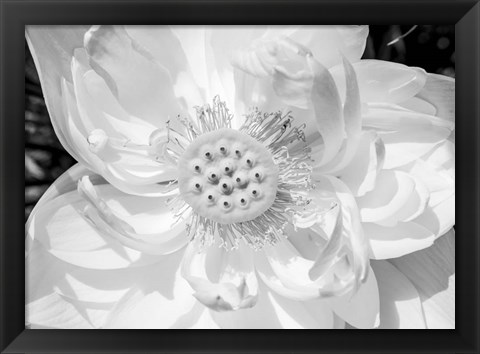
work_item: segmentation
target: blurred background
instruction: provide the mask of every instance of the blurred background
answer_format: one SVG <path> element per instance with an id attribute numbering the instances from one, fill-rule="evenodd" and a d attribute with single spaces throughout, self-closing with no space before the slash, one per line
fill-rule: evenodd
<path id="1" fill-rule="evenodd" d="M 25 43 L 26 52 L 25 65 L 25 219 L 26 221 L 37 201 L 54 180 L 75 163 L 74 159 L 65 151 L 59 142 L 53 130 L 44 101 L 39 79 L 28 47 Z M 446 26 L 426 25 L 410 26 L 393 25 L 389 26 L 370 26 L 370 33 L 363 58 L 393 61 L 411 66 L 419 66 L 430 72 L 455 77 L 455 31 L 454 26 Z"/>

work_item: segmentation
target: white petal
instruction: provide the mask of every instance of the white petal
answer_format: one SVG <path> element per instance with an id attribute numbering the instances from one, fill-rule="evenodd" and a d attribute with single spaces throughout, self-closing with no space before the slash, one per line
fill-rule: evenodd
<path id="1" fill-rule="evenodd" d="M 318 289 L 314 287 L 302 287 L 298 285 L 290 287 L 288 283 L 283 283 L 279 276 L 279 273 L 274 271 L 268 260 L 264 255 L 256 254 L 255 257 L 255 268 L 261 278 L 269 288 L 284 297 L 297 301 L 301 301 L 318 299 L 320 295 Z M 304 269 L 304 273 L 308 271 L 308 269 Z M 308 265 L 311 266 L 313 262 Z"/>
<path id="2" fill-rule="evenodd" d="M 26 26 L 26 36 L 41 82 L 47 108 L 56 134 L 65 149 L 76 159 L 80 160 L 65 130 L 61 88 L 61 80 L 64 78 L 72 82 L 70 67 L 71 60 L 75 48 L 83 47 L 83 35 L 89 28 L 85 26 L 59 26 Z"/>
<path id="3" fill-rule="evenodd" d="M 435 74 L 428 74 L 425 86 L 417 95 L 417 97 L 426 101 L 436 108 L 435 116 L 451 121 L 455 121 L 455 80 L 446 76 Z"/>
<path id="4" fill-rule="evenodd" d="M 384 168 L 389 169 L 397 167 L 415 160 L 432 150 L 436 145 L 441 143 L 448 138 L 454 126 L 452 123 L 437 117 L 426 115 L 407 110 L 395 105 L 380 105 L 370 105 L 367 112 L 363 115 L 363 122 L 364 126 L 372 127 L 379 133 L 385 145 L 386 152 Z"/>
<path id="5" fill-rule="evenodd" d="M 333 314 L 328 305 L 313 303 L 305 305 L 305 303 L 289 300 L 271 292 L 266 287 L 261 287 L 258 303 L 254 308 L 235 311 L 223 312 L 212 312 L 212 316 L 221 328 L 230 329 L 306 329 L 333 328 Z M 313 312 L 310 308 L 317 305 Z"/>
<path id="6" fill-rule="evenodd" d="M 358 82 L 354 69 L 351 63 L 344 56 L 343 60 L 343 64 L 345 72 L 346 86 L 345 102 L 344 107 L 344 111 L 345 127 L 347 135 L 351 138 L 353 136 L 360 134 L 362 122 L 361 119 L 361 102 L 359 89 Z"/>
<path id="7" fill-rule="evenodd" d="M 164 261 L 151 272 L 145 272 L 140 279 L 131 285 L 131 290 L 119 301 L 106 322 L 105 328 L 118 329 L 151 329 L 187 327 L 191 326 L 197 321 L 202 309 L 196 306 L 198 303 L 192 295 L 191 288 L 181 275 L 180 266 L 183 253 L 179 252 L 167 257 L 162 257 Z"/>
<path id="8" fill-rule="evenodd" d="M 344 237 L 350 244 L 353 255 L 353 265 L 355 269 L 355 274 L 357 281 L 363 281 L 368 271 L 368 245 L 362 227 L 357 203 L 346 185 L 339 179 L 331 177 L 327 177 L 323 178 L 316 176 L 315 179 L 323 184 L 325 188 L 335 193 L 340 203 L 342 209 L 343 221 L 343 229 Z M 325 182 L 327 179 L 331 186 Z"/>
<path id="9" fill-rule="evenodd" d="M 422 312 L 422 308 L 418 292 L 410 280 L 406 277 L 395 267 L 386 261 L 372 261 L 372 267 L 376 276 L 380 293 L 380 329 L 425 329 L 425 323 Z"/>
<path id="10" fill-rule="evenodd" d="M 344 168 L 335 172 L 335 175 L 339 177 L 349 188 L 355 196 L 361 196 L 375 188 L 377 177 L 383 165 L 385 154 L 385 148 L 383 142 L 374 131 L 370 131 L 362 134 L 359 143 L 356 147 L 356 151 L 352 157 L 350 163 Z"/>
<path id="11" fill-rule="evenodd" d="M 60 295 L 55 293 L 52 293 L 43 297 L 31 302 L 26 305 L 25 312 L 26 326 L 32 328 L 38 328 L 77 329 L 93 329 L 94 327 L 82 313 L 82 309 L 76 307 L 74 302 L 68 301 Z"/>
<path id="12" fill-rule="evenodd" d="M 297 30 L 292 29 L 289 37 L 307 47 L 311 50 L 313 54 L 325 67 L 329 68 L 335 65 L 342 63 L 342 55 L 346 57 L 350 62 L 357 62 L 362 56 L 364 51 L 369 30 L 367 26 L 299 26 Z"/>
<path id="13" fill-rule="evenodd" d="M 307 62 L 314 75 L 311 99 L 315 113 L 317 128 L 321 135 L 324 143 L 324 150 L 322 158 L 318 163 L 320 165 L 328 163 L 335 155 L 339 150 L 345 136 L 345 125 L 340 98 L 334 81 L 328 70 L 317 61 L 311 57 L 307 55 Z"/>
<path id="14" fill-rule="evenodd" d="M 103 78 L 89 67 L 87 52 L 82 49 L 77 49 L 72 62 L 72 72 L 75 90 L 75 97 L 73 101 L 78 108 L 82 122 L 88 133 L 95 129 L 101 129 L 107 132 L 108 135 L 114 137 L 127 137 L 134 142 L 146 144 L 149 136 L 156 126 L 131 115 L 123 109 Z"/>
<path id="15" fill-rule="evenodd" d="M 374 60 L 362 60 L 353 64 L 358 80 L 362 102 L 374 102 L 397 103 L 402 102 L 416 95 L 424 86 L 427 78 L 427 74 L 423 69 L 417 68 L 413 68 L 400 64 L 386 61 Z M 336 67 L 331 70 L 340 92 L 344 92 L 345 85 L 342 71 L 340 67 Z"/>
<path id="16" fill-rule="evenodd" d="M 437 146 L 428 153 L 406 165 L 398 168 L 406 172 L 423 182 L 427 189 L 430 195 L 429 202 L 429 206 L 436 206 L 455 193 L 455 148 L 453 143 L 447 140 Z"/>
<path id="17" fill-rule="evenodd" d="M 130 147 L 130 140 L 126 138 L 113 140 L 108 137 L 104 131 L 100 130 L 89 131 L 83 123 L 89 124 L 90 128 L 95 128 L 95 123 L 81 117 L 72 85 L 63 80 L 62 91 L 67 125 L 66 130 L 78 155 L 82 157 L 82 162 L 100 174 L 111 183 L 124 192 L 137 195 L 152 196 L 165 195 L 165 186 L 155 183 L 155 181 L 171 178 L 174 169 L 163 164 L 155 161 L 153 156 L 146 156 L 149 146 L 136 146 Z M 85 117 L 92 115 L 101 120 L 105 117 L 91 101 L 87 100 L 81 110 Z M 100 131 L 105 143 L 98 149 L 97 154 L 93 153 L 89 138 Z M 82 64 L 75 58 L 74 67 Z M 137 130 L 138 125 L 128 127 L 131 130 Z M 81 92 L 83 85 L 78 85 L 77 92 Z M 146 132 L 144 127 L 137 132 Z M 131 134 L 133 138 L 139 134 Z M 127 124 L 135 125 L 131 121 Z M 145 168 L 149 174 L 145 175 Z M 116 126 L 121 121 L 117 120 Z M 127 151 L 126 145 L 131 151 Z"/>
<path id="18" fill-rule="evenodd" d="M 449 233 L 437 240 L 433 246 L 427 249 L 399 258 L 390 261 L 405 275 L 406 275 L 419 291 L 426 323 L 429 329 L 455 329 L 455 233 L 452 228 Z"/>
<path id="19" fill-rule="evenodd" d="M 158 127 L 170 119 L 176 117 L 181 111 L 174 93 L 174 88 L 167 69 L 158 63 L 129 36 L 123 27 L 117 26 L 94 26 L 85 34 L 85 47 L 90 58 L 90 64 L 97 73 L 102 76 L 118 99 L 120 103 L 129 113 L 145 120 Z"/>
<path id="20" fill-rule="evenodd" d="M 205 30 L 202 28 L 196 28 L 194 33 L 191 29 L 187 36 L 186 32 L 182 37 L 176 36 L 175 28 L 168 26 L 125 26 L 127 33 L 152 55 L 158 63 L 167 69 L 174 85 L 175 96 L 179 99 L 183 109 L 187 111 L 198 105 L 203 105 L 207 100 L 212 98 L 203 96 L 196 83 L 189 64 L 194 60 L 189 61 L 184 51 L 184 47 L 189 45 L 189 43 L 182 44 L 182 40 L 188 41 L 190 36 L 197 40 Z M 201 49 L 201 41 L 196 48 Z M 197 53 L 194 58 L 198 59 L 199 53 Z"/>
<path id="21" fill-rule="evenodd" d="M 223 99 L 225 99 L 230 107 L 235 107 L 235 115 L 245 114 L 246 108 L 243 112 L 238 109 L 235 97 L 238 93 L 236 91 L 234 76 L 236 73 L 232 68 L 232 59 L 237 51 L 250 45 L 254 39 L 259 37 L 267 29 L 263 26 L 254 26 L 246 28 L 242 26 L 217 26 L 207 29 L 207 60 L 208 72 L 213 74 L 210 78 L 210 89 L 215 90 L 215 94 L 221 94 Z M 209 56 L 213 57 L 209 60 Z M 243 73 L 243 76 L 248 74 Z M 247 105 L 247 108 L 251 107 Z"/>
<path id="22" fill-rule="evenodd" d="M 26 259 L 26 294 L 27 302 L 31 302 L 48 295 L 53 292 L 57 293 L 69 299 L 98 304 L 103 303 L 107 304 L 116 302 L 123 296 L 130 286 L 127 282 L 127 277 L 130 281 L 134 280 L 127 271 L 121 272 L 112 272 L 93 270 L 78 267 L 62 261 L 47 251 L 38 241 L 35 241 Z M 138 272 L 144 272 L 143 267 Z"/>
<path id="23" fill-rule="evenodd" d="M 399 257 L 428 247 L 432 245 L 435 239 L 435 235 L 431 231 L 420 225 L 413 222 L 400 222 L 393 227 L 382 226 L 374 223 L 363 223 L 365 234 L 369 238 L 370 252 L 370 257 L 374 259 L 386 259 Z"/>
<path id="24" fill-rule="evenodd" d="M 379 313 L 380 309 L 379 296 L 376 277 L 372 269 L 370 268 L 366 282 L 360 286 L 357 292 L 353 294 L 349 293 L 339 298 L 336 298 L 329 300 L 332 308 L 338 316 L 356 328 L 373 328 L 379 326 Z"/>
<path id="25" fill-rule="evenodd" d="M 357 198 L 357 202 L 360 210 L 360 214 L 362 218 L 362 222 L 379 222 L 392 217 L 398 213 L 408 202 L 415 190 L 415 180 L 406 173 L 398 171 L 382 170 L 377 177 L 375 189 L 361 197 Z"/>
<path id="26" fill-rule="evenodd" d="M 204 305 L 216 311 L 227 311 L 248 308 L 255 306 L 257 300 L 258 288 L 257 280 L 254 272 L 252 251 L 246 245 L 241 245 L 238 249 L 227 251 L 222 248 L 217 250 L 215 246 L 210 247 L 205 250 L 200 250 L 198 242 L 191 242 L 187 247 L 182 266 L 182 274 L 194 290 L 194 296 Z"/>
<path id="27" fill-rule="evenodd" d="M 138 251 L 122 245 L 119 241 L 112 238 L 108 235 L 102 234 L 82 216 L 86 203 L 75 191 L 60 196 L 44 204 L 31 219 L 28 231 L 29 237 L 39 240 L 48 251 L 67 262 L 88 268 L 112 269 L 149 264 L 157 261 L 157 257 L 144 254 L 149 248 Z M 166 244 L 176 238 L 180 241 L 184 240 L 183 228 L 170 230 L 171 222 L 163 223 L 155 221 L 168 217 L 169 214 L 165 212 L 164 199 L 144 198 L 126 195 L 108 186 L 97 187 L 105 192 L 107 204 L 147 237 L 139 242 L 149 243 L 154 253 L 157 246 L 161 248 Z M 172 251 L 182 246 L 185 241 L 179 243 Z M 162 240 L 161 236 L 155 237 L 164 233 L 167 237 Z"/>
<path id="28" fill-rule="evenodd" d="M 428 229 L 432 232 L 438 237 L 443 235 L 455 225 L 455 194 L 451 195 L 440 203 L 434 206 L 427 206 L 422 214 L 412 221 L 417 223 Z"/>
<path id="29" fill-rule="evenodd" d="M 436 108 L 431 104 L 428 102 L 416 96 L 415 96 L 403 102 L 399 103 L 400 106 L 412 111 L 429 115 L 435 116 L 436 112 Z"/>
<path id="30" fill-rule="evenodd" d="M 209 87 L 209 80 L 210 80 L 207 63 L 212 59 L 207 57 L 207 30 L 206 26 L 170 26 L 172 32 L 176 35 L 185 54 L 186 59 L 196 82 L 205 92 L 207 98 L 210 98 L 221 92 L 212 93 L 208 91 Z"/>

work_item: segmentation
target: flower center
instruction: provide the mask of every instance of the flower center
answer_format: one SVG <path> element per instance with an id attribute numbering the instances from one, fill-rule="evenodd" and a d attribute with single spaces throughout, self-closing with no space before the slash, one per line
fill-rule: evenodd
<path id="1" fill-rule="evenodd" d="M 276 197 L 278 180 L 278 167 L 274 162 L 271 153 L 258 141 L 245 133 L 228 128 L 223 128 L 202 135 L 195 139 L 187 148 L 179 160 L 179 190 L 185 202 L 189 204 L 196 213 L 206 218 L 222 224 L 231 224 L 255 219 L 271 207 Z"/>

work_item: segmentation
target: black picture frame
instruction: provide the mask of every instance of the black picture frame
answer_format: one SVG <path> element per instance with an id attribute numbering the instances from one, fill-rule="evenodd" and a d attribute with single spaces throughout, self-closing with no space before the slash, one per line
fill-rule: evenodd
<path id="1" fill-rule="evenodd" d="M 0 0 L 0 91 L 0 221 L 1 280 L 0 349 L 2 353 L 123 353 L 127 352 L 136 353 L 238 353 L 242 352 L 279 353 L 475 353 L 479 353 L 479 254 L 479 151 L 478 147 L 480 108 L 480 3 L 472 0 L 360 0 L 296 1 L 274 0 L 269 1 L 233 0 L 165 0 L 161 1 L 131 0 Z M 379 24 L 455 24 L 456 42 L 456 167 L 457 175 L 456 250 L 456 330 L 315 331 L 311 330 L 278 332 L 273 330 L 199 331 L 107 330 L 100 331 L 82 330 L 29 330 L 24 327 L 24 228 L 24 191 L 22 187 L 24 168 L 22 161 L 24 135 L 24 26 L 32 24 L 82 24 L 86 23 L 125 24 L 346 24 L 358 23 Z"/>

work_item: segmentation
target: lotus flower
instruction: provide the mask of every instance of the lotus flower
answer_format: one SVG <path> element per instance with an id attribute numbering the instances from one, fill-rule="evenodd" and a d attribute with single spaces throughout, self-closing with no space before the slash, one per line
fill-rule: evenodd
<path id="1" fill-rule="evenodd" d="M 454 80 L 390 62 L 361 59 L 369 29 L 365 26 L 240 27 L 28 26 L 26 35 L 38 70 L 54 128 L 63 146 L 78 162 L 48 189 L 27 221 L 27 290 L 26 323 L 33 328 L 448 328 L 454 327 Z"/>

